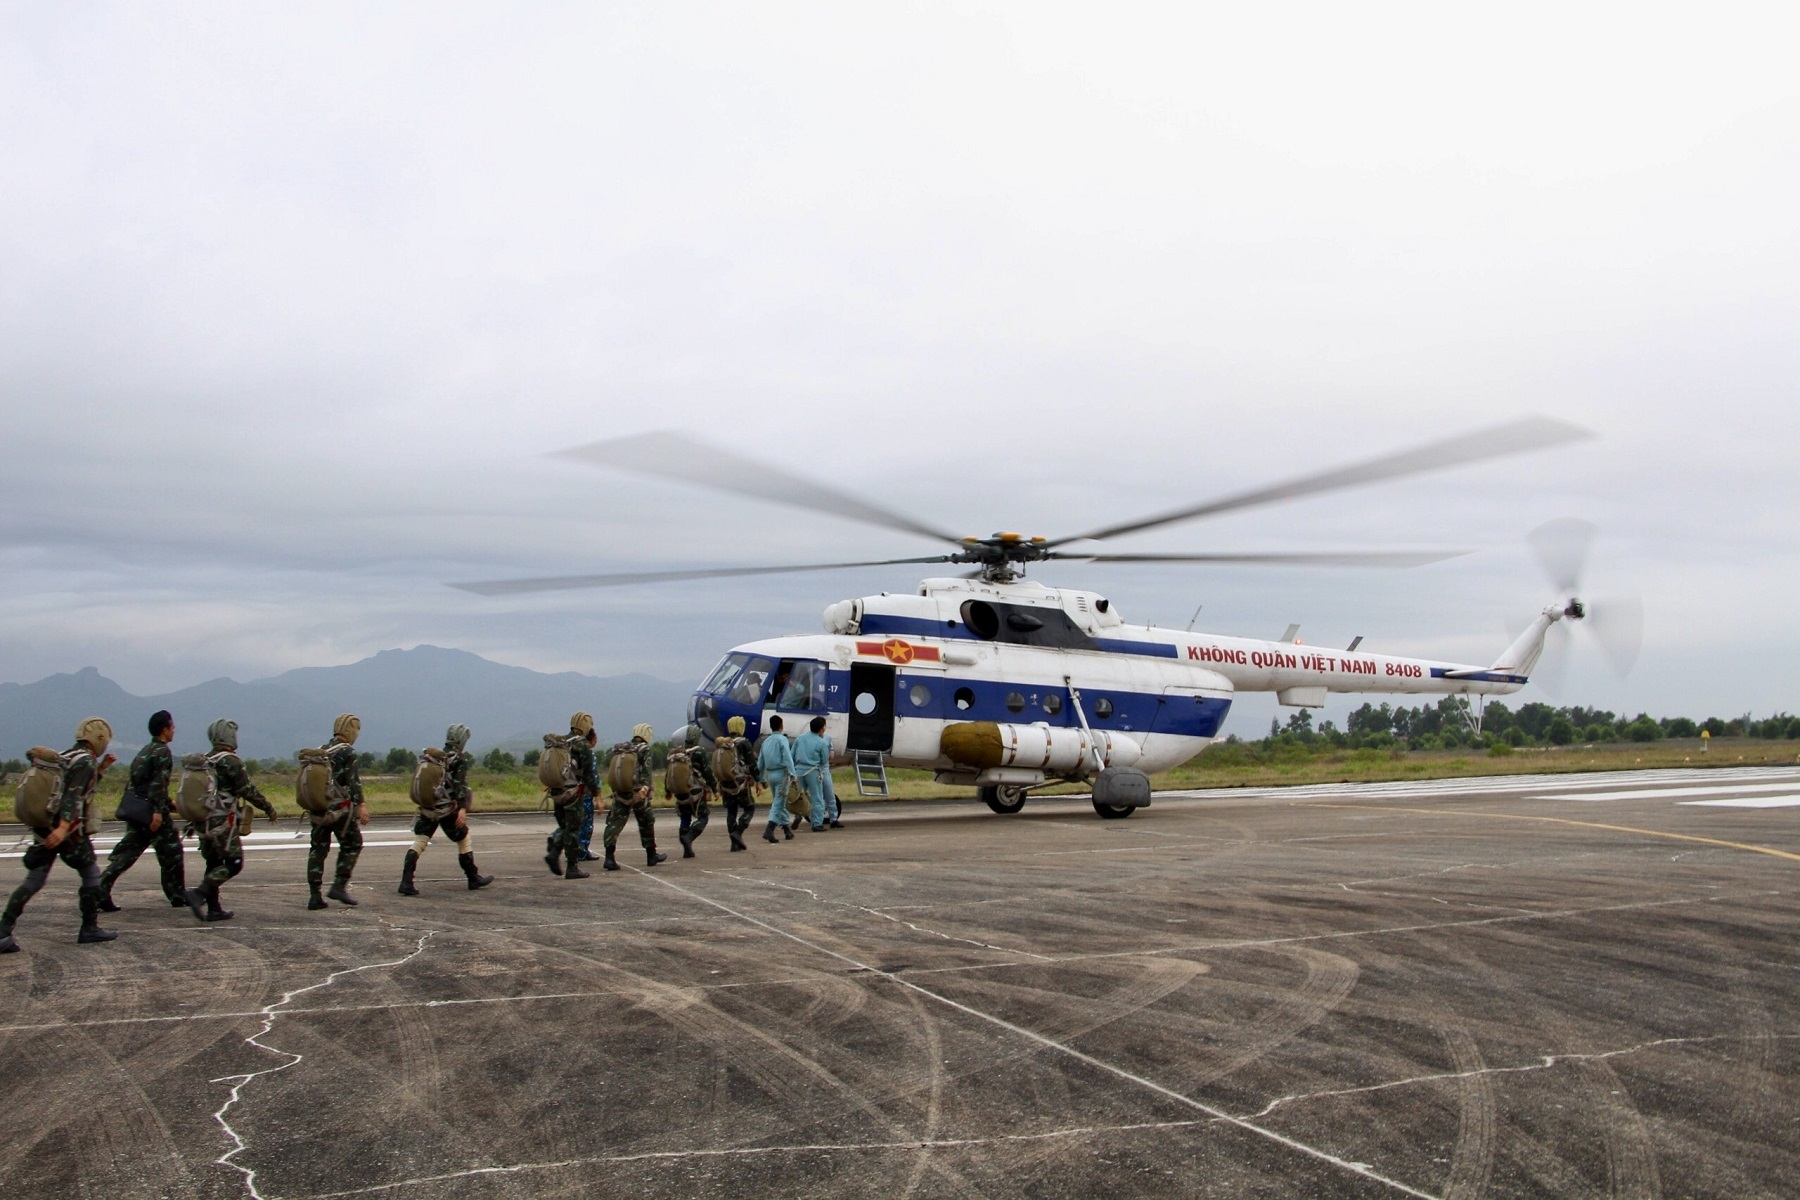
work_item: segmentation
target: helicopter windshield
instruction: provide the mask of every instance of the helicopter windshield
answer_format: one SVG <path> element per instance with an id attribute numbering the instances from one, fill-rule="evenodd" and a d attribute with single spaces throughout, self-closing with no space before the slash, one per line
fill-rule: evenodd
<path id="1" fill-rule="evenodd" d="M 742 655 L 733 658 L 743 658 L 742 669 L 725 693 L 731 701 L 739 704 L 752 705 L 760 704 L 767 689 L 768 679 L 775 663 L 767 657 Z"/>
<path id="2" fill-rule="evenodd" d="M 700 691 L 712 694 L 719 694 L 735 680 L 750 656 L 743 654 L 730 654 L 724 658 L 701 686 Z"/>

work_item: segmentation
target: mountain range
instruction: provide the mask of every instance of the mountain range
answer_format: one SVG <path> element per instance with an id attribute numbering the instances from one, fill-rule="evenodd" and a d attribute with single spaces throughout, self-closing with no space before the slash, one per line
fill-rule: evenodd
<path id="1" fill-rule="evenodd" d="M 423 645 L 407 650 L 391 649 L 349 665 L 297 669 L 245 684 L 223 677 L 164 695 L 134 696 L 92 667 L 26 684 L 0 684 L 0 759 L 22 758 L 31 745 L 67 748 L 81 719 L 100 715 L 114 727 L 116 753 L 122 758 L 146 741 L 149 714 L 167 708 L 176 720 L 176 752 L 205 749 L 205 727 L 222 716 L 239 722 L 241 752 L 247 757 L 282 757 L 329 740 L 335 715 L 354 711 L 363 721 L 358 747 L 382 756 L 389 747 L 419 748 L 441 744 L 447 724 L 459 721 L 472 729 L 471 747 L 480 752 L 496 746 L 516 753 L 540 746 L 543 733 L 565 731 L 572 711 L 591 712 L 603 745 L 626 739 L 633 724 L 649 721 L 661 739 L 683 722 L 692 686 L 637 674 L 601 678 L 567 671 L 553 674 L 496 663 L 464 651 Z"/>

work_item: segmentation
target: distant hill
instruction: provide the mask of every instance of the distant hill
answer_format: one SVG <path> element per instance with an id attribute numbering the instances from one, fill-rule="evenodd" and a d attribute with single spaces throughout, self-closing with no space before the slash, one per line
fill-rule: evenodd
<path id="1" fill-rule="evenodd" d="M 633 724 L 648 720 L 662 737 L 683 721 L 692 684 L 674 683 L 639 674 L 602 678 L 570 672 L 551 674 L 495 663 L 468 652 L 425 645 L 409 650 L 388 650 L 345 666 L 298 669 L 247 684 L 221 678 L 165 695 L 135 697 L 91 667 L 27 684 L 0 684 L 0 758 L 20 758 L 31 745 L 67 746 L 80 719 L 97 714 L 112 723 L 119 749 L 134 749 L 145 741 L 148 715 L 166 707 L 177 720 L 176 750 L 203 749 L 205 727 L 220 716 L 239 721 L 241 750 L 248 757 L 284 756 L 327 740 L 336 714 L 355 711 L 364 722 L 358 748 L 381 754 L 394 745 L 413 749 L 440 744 L 447 724 L 459 721 L 473 729 L 472 746 L 480 752 L 497 745 L 516 751 L 539 745 L 542 733 L 564 731 L 569 714 L 581 708 L 593 714 L 603 743 L 624 740 Z"/>

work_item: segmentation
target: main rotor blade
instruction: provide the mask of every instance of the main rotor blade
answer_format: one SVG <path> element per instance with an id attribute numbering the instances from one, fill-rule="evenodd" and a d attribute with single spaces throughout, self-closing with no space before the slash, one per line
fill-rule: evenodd
<path id="1" fill-rule="evenodd" d="M 762 501 L 843 517 L 952 543 L 961 541 L 957 536 L 780 467 L 737 455 L 686 434 L 656 431 L 556 451 L 553 455 L 596 466 L 658 477 Z"/>
<path id="2" fill-rule="evenodd" d="M 1387 480 L 1405 477 L 1594 437 L 1591 432 L 1552 418 L 1533 417 L 1469 434 L 1449 438 L 1328 471 L 1302 476 L 1273 486 L 1248 491 L 1189 507 L 1051 542 L 1052 546 L 1082 539 L 1103 539 L 1174 523 Z"/>
<path id="3" fill-rule="evenodd" d="M 1201 553 L 1087 554 L 1051 552 L 1047 557 L 1075 562 L 1131 563 L 1224 563 L 1408 568 L 1443 561 L 1464 555 L 1467 551 L 1425 552 L 1221 553 Z"/>
<path id="4" fill-rule="evenodd" d="M 950 561 L 949 555 L 840 563 L 579 575 L 458 583 L 446 585 L 480 595 L 505 595 L 665 582 L 768 575 L 905 564 L 940 563 Z"/>

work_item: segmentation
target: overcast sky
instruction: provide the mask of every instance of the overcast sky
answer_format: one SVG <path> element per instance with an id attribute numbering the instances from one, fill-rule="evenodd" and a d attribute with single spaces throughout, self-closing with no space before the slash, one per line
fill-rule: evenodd
<path id="1" fill-rule="evenodd" d="M 1603 528 L 1587 587 L 1595 597 L 1641 592 L 1648 615 L 1643 662 L 1623 683 L 1578 639 L 1559 700 L 1669 715 L 1800 710 L 1795 516 L 1800 510 L 1800 82 L 1789 6 L 689 5 L 6 5 L 0 9 L 0 679 L 22 682 L 91 664 L 139 693 L 349 660 L 427 641 L 537 668 L 694 678 L 734 642 L 817 626 L 831 600 L 917 585 L 912 567 L 494 600 L 447 589 L 444 580 L 932 553 L 921 539 L 546 459 L 559 446 L 668 427 L 800 470 L 957 531 L 1063 534 L 1533 412 L 1564 417 L 1601 437 L 1526 458 L 1124 538 L 1113 550 L 1468 548 L 1469 557 L 1412 572 L 1066 567 L 1036 575 L 1108 592 L 1128 618 L 1225 632 L 1272 637 L 1297 620 L 1305 640 L 1488 661 L 1551 594 L 1523 544 L 1538 523 L 1575 514 Z M 1271 708 L 1245 705 L 1232 726 L 1249 733 Z"/>

